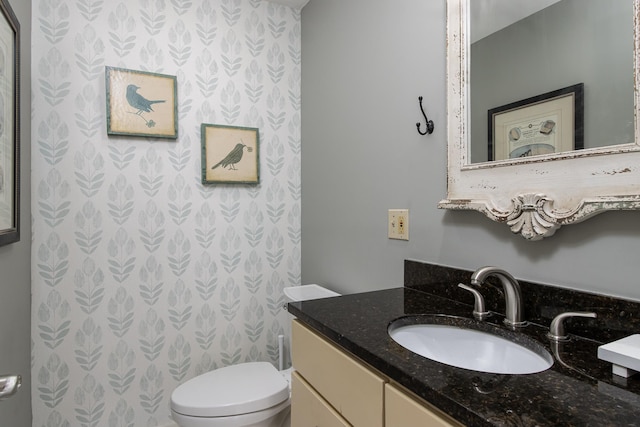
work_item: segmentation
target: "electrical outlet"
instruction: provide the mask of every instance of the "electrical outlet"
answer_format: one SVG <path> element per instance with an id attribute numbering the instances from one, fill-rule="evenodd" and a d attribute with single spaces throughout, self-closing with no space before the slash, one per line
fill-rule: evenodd
<path id="1" fill-rule="evenodd" d="M 408 209 L 388 209 L 388 238 L 391 239 L 405 240 L 409 240 L 409 213 Z"/>

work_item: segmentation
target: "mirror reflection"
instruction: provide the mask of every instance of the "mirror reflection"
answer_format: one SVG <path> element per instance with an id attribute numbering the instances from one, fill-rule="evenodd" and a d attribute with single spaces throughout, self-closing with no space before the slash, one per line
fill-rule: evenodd
<path id="1" fill-rule="evenodd" d="M 633 0 L 471 0 L 470 5 L 470 69 L 469 76 L 470 128 L 469 155 L 472 163 L 510 159 L 630 143 L 634 143 L 634 65 Z"/>

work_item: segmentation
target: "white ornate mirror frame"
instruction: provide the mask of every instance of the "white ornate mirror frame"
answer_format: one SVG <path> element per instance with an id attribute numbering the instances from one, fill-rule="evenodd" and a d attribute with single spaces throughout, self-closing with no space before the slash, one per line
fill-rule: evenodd
<path id="1" fill-rule="evenodd" d="M 468 160 L 468 114 L 468 27 L 469 0 L 447 0 L 448 169 L 447 198 L 439 202 L 438 207 L 444 209 L 479 211 L 491 219 L 508 225 L 512 232 L 530 240 L 538 240 L 553 235 L 560 226 L 580 222 L 596 214 L 610 210 L 629 210 L 640 209 L 640 192 L 639 87 L 640 52 L 639 25 L 639 0 L 634 0 L 634 113 L 635 143 L 538 156 L 515 161 L 511 160 L 470 164 Z"/>

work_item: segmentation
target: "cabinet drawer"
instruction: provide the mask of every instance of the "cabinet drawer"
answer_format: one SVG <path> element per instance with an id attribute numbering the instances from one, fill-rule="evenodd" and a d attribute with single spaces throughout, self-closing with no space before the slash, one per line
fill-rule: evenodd
<path id="1" fill-rule="evenodd" d="M 462 425 L 426 402 L 420 399 L 420 402 L 406 392 L 390 384 L 385 384 L 385 425 L 389 427 L 402 426 L 443 427 L 461 427 Z"/>
<path id="2" fill-rule="evenodd" d="M 368 369 L 320 336 L 303 325 L 295 319 L 292 326 L 292 350 L 293 366 L 312 387 L 350 423 L 357 427 L 382 427 L 384 420 L 383 404 L 385 380 Z"/>
<path id="3" fill-rule="evenodd" d="M 298 427 L 349 427 L 350 425 L 312 388 L 307 383 L 295 370 L 292 374 L 292 382 L 291 380 L 292 392 L 291 425 Z"/>

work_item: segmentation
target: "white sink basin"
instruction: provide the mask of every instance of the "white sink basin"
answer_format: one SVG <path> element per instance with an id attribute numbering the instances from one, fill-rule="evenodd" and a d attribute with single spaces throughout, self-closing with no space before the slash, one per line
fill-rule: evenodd
<path id="1" fill-rule="evenodd" d="M 407 322 L 402 319 L 389 325 L 389 336 L 404 348 L 429 359 L 448 365 L 480 372 L 503 374 L 528 374 L 544 371 L 553 365 L 553 358 L 540 344 L 519 334 L 512 334 L 492 325 L 484 324 L 477 325 L 484 330 L 493 328 L 504 337 L 493 333 L 472 328 L 474 321 L 461 319 L 469 324 L 462 326 L 455 326 L 439 323 L 402 324 Z M 519 340 L 522 344 L 512 341 L 515 339 Z"/>

